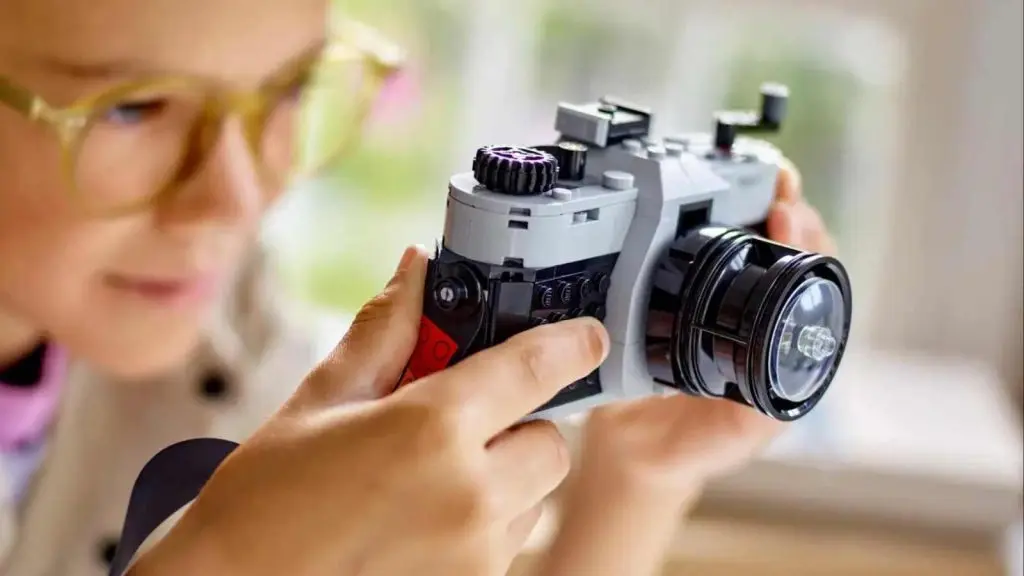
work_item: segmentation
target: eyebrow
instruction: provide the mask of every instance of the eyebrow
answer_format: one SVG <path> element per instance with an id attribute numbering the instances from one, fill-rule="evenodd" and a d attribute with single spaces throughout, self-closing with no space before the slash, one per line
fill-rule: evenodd
<path id="1" fill-rule="evenodd" d="M 152 69 L 148 67 L 142 62 L 129 60 L 97 62 L 87 62 L 77 61 L 46 55 L 33 57 L 33 63 L 48 73 L 59 75 L 73 79 L 90 80 L 102 80 L 139 74 L 148 72 L 152 74 Z"/>
<path id="2" fill-rule="evenodd" d="M 30 56 L 32 63 L 49 73 L 76 80 L 103 81 L 135 76 L 178 75 L 182 72 L 166 69 L 154 68 L 151 64 L 137 60 L 116 60 L 89 62 L 73 60 L 55 56 L 42 54 Z M 327 46 L 329 39 L 324 35 L 308 45 L 296 54 L 287 59 L 267 76 L 272 77 L 281 69 L 287 68 L 289 64 L 322 50 Z"/>

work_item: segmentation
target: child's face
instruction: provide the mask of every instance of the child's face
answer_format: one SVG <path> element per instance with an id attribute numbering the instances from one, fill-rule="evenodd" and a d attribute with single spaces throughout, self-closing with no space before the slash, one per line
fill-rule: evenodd
<path id="1" fill-rule="evenodd" d="M 49 335 L 108 370 L 121 375 L 139 375 L 170 367 L 195 345 L 203 318 L 254 238 L 260 218 L 279 192 L 263 187 L 239 126 L 229 121 L 213 149 L 175 192 L 141 211 L 115 217 L 95 218 L 71 201 L 61 164 L 60 144 L 55 134 L 0 105 L 0 329 L 16 322 Z M 0 4 L 0 75 L 59 106 L 142 74 L 181 73 L 206 77 L 233 88 L 253 88 L 325 36 L 326 0 L 3 0 Z M 90 172 L 86 195 L 134 189 L 139 166 L 161 151 L 141 146 L 119 152 L 125 163 L 107 161 L 103 170 Z M 135 108 L 117 108 L 118 115 L 103 130 L 139 130 Z"/>

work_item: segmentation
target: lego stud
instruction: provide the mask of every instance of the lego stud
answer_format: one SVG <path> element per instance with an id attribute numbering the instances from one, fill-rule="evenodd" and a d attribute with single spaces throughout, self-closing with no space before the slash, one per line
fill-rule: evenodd
<path id="1" fill-rule="evenodd" d="M 644 145 L 640 140 L 632 139 L 627 140 L 623 141 L 622 146 L 629 152 L 633 154 L 641 154 L 644 149 Z"/>
<path id="2" fill-rule="evenodd" d="M 558 144 L 555 154 L 559 168 L 559 173 L 558 175 L 560 180 L 579 181 L 583 179 L 585 175 L 587 156 L 589 150 L 587 146 L 579 142 L 566 141 Z"/>
<path id="3" fill-rule="evenodd" d="M 761 108 L 759 112 L 740 110 L 723 111 L 716 114 L 716 122 L 714 136 L 714 146 L 721 153 L 728 154 L 732 152 L 733 146 L 738 136 L 743 133 L 766 132 L 776 132 L 780 130 L 786 116 L 789 90 L 786 86 L 775 83 L 766 83 L 761 86 Z"/>
<path id="4" fill-rule="evenodd" d="M 564 188 L 555 188 L 550 191 L 549 195 L 554 199 L 558 201 L 565 202 L 571 200 L 572 196 L 572 191 L 568 189 Z"/>
<path id="5" fill-rule="evenodd" d="M 602 186 L 614 190 L 621 191 L 628 190 L 634 187 L 634 176 L 628 173 L 619 171 L 605 171 L 602 176 Z"/>
<path id="6" fill-rule="evenodd" d="M 562 304 L 567 305 L 572 301 L 574 290 L 574 285 L 570 282 L 561 282 L 559 285 L 558 296 L 559 294 L 559 300 Z"/>
<path id="7" fill-rule="evenodd" d="M 678 135 L 674 136 L 669 136 L 665 138 L 665 142 L 669 145 L 677 145 L 681 147 L 685 150 L 690 142 L 689 137 Z"/>
<path id="8" fill-rule="evenodd" d="M 778 130 L 785 120 L 787 113 L 787 107 L 789 95 L 789 89 L 784 85 L 776 83 L 766 83 L 761 86 L 761 101 L 760 124 L 765 128 L 774 130 Z"/>
<path id="9" fill-rule="evenodd" d="M 594 287 L 591 280 L 585 278 L 579 283 L 578 290 L 580 298 L 584 300 L 590 297 L 593 292 Z"/>
<path id="10" fill-rule="evenodd" d="M 538 302 L 542 308 L 548 308 L 552 307 L 554 299 L 554 292 L 552 288 L 548 287 L 539 287 L 536 291 Z"/>
<path id="11" fill-rule="evenodd" d="M 714 146 L 717 150 L 727 153 L 731 151 L 739 131 L 737 115 L 734 113 L 721 113 L 717 116 L 714 137 Z"/>
<path id="12" fill-rule="evenodd" d="M 684 153 L 686 149 L 683 145 L 676 143 L 668 143 L 665 147 L 666 152 L 669 157 L 681 157 Z"/>
<path id="13" fill-rule="evenodd" d="M 662 160 L 667 157 L 667 152 L 665 148 L 659 145 L 655 145 L 647 147 L 647 155 L 649 159 L 654 160 Z"/>
<path id="14" fill-rule="evenodd" d="M 776 377 L 770 384 L 770 390 L 776 397 L 793 402 L 800 402 L 809 398 L 823 385 L 825 373 L 833 364 L 832 360 L 839 348 L 836 333 L 841 331 L 840 317 L 844 310 L 844 295 L 837 284 L 821 278 L 807 278 L 801 282 L 785 302 L 782 309 L 781 318 L 769 341 L 769 360 L 772 372 Z M 820 323 L 806 321 L 816 311 L 822 319 Z"/>

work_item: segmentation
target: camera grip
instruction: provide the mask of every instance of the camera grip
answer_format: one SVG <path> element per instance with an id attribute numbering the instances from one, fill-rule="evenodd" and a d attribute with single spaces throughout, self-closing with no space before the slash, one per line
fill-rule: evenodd
<path id="1" fill-rule="evenodd" d="M 458 263 L 443 263 L 438 254 L 428 262 L 418 340 L 399 381 L 397 388 L 447 368 L 468 355 L 483 323 L 484 316 L 482 303 L 483 291 L 478 278 L 469 268 Z"/>
<path id="2" fill-rule="evenodd" d="M 400 387 L 444 369 L 448 367 L 453 357 L 459 349 L 458 344 L 447 334 L 425 313 L 421 318 L 417 344 L 408 362 L 398 385 Z"/>

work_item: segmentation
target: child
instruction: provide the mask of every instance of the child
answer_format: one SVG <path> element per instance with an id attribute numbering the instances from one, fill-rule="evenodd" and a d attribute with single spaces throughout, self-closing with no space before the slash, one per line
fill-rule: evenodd
<path id="1" fill-rule="evenodd" d="M 331 65 L 361 66 L 367 79 L 382 78 L 393 63 L 383 45 L 359 29 L 327 39 L 325 0 L 6 0 L 0 4 L 0 576 L 103 575 L 116 546 L 133 482 L 145 462 L 169 444 L 191 437 L 249 438 L 173 533 L 136 567 L 134 574 L 193 573 L 347 573 L 339 568 L 361 560 L 366 574 L 502 574 L 537 519 L 537 504 L 566 474 L 553 429 L 540 423 L 501 435 L 509 452 L 493 462 L 547 461 L 547 468 L 509 467 L 503 481 L 468 474 L 464 455 L 452 454 L 442 484 L 429 484 L 422 454 L 410 449 L 388 452 L 386 464 L 371 446 L 384 431 L 409 430 L 411 445 L 425 431 L 415 406 L 417 388 L 335 415 L 339 403 L 381 397 L 414 344 L 424 255 L 412 250 L 389 288 L 363 310 L 338 351 L 316 369 L 319 341 L 312 327 L 291 323 L 266 276 L 255 237 L 262 216 L 283 190 L 291 167 L 316 160 L 293 157 L 291 146 L 301 95 Z M 743 407 L 682 397 L 606 408 L 595 412 L 583 433 L 583 471 L 574 482 L 566 518 L 543 574 L 653 574 L 684 506 L 710 477 L 742 462 L 778 428 Z M 563 366 L 544 383 L 545 390 L 600 363 L 603 336 L 584 320 L 537 331 L 493 352 L 484 376 L 522 366 L 522 349 L 542 343 L 564 351 L 560 363 L 538 358 L 534 371 Z M 816 213 L 802 200 L 794 169 L 786 168 L 769 228 L 775 239 L 825 253 L 833 248 Z M 429 504 L 448 512 L 441 489 L 470 486 L 504 497 L 520 489 L 519 506 L 481 524 L 434 514 L 422 522 L 383 513 Z M 466 368 L 443 372 L 432 385 L 439 389 L 472 389 L 482 375 Z M 352 91 L 335 104 L 350 113 L 351 143 L 359 131 L 359 115 L 372 91 Z M 408 502 L 385 490 L 388 477 L 435 487 Z M 644 423 L 626 439 L 614 433 L 626 421 Z M 303 467 L 332 460 L 347 464 L 343 471 Z"/>

